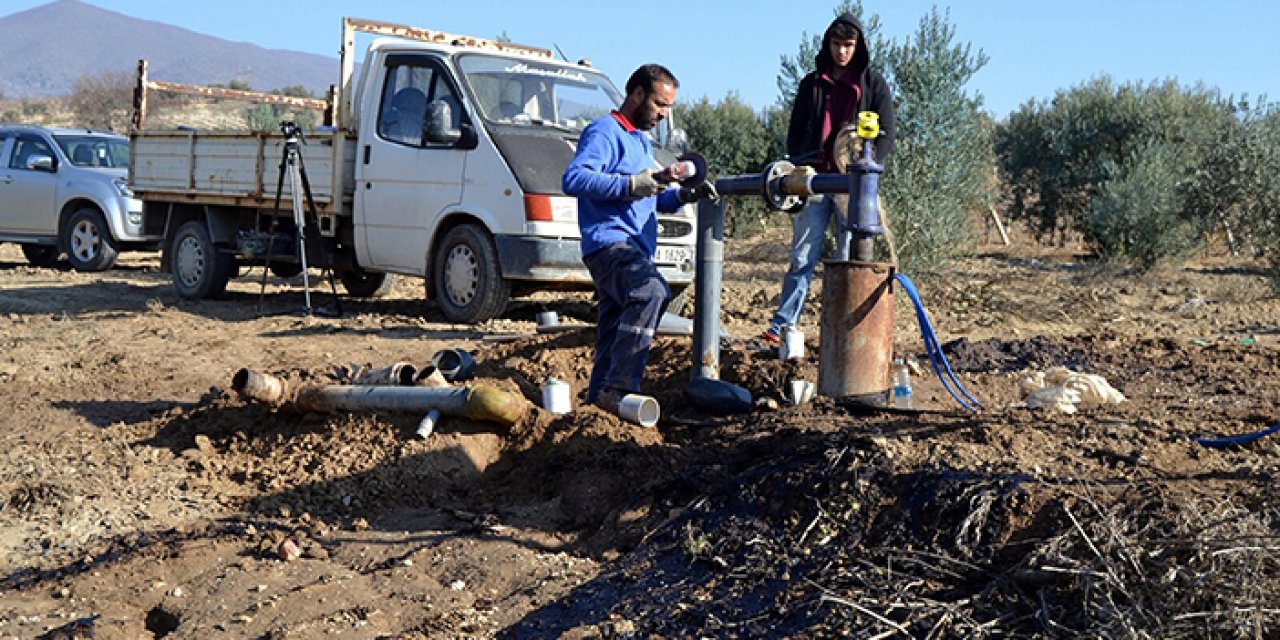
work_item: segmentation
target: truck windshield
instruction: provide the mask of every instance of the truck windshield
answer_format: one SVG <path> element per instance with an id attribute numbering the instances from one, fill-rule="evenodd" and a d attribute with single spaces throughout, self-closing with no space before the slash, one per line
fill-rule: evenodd
<path id="1" fill-rule="evenodd" d="M 459 63 L 482 117 L 489 122 L 514 125 L 559 127 L 575 133 L 580 131 L 592 120 L 616 108 L 621 102 L 621 95 L 604 74 L 587 68 L 562 66 L 532 60 L 476 54 L 459 56 Z"/>
<path id="2" fill-rule="evenodd" d="M 56 142 L 73 165 L 83 167 L 127 168 L 129 153 L 127 140 L 98 136 L 54 135 Z"/>

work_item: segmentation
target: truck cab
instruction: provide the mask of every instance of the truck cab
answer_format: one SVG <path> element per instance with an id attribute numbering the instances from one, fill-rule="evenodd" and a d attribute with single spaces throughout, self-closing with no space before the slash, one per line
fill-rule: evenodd
<path id="1" fill-rule="evenodd" d="M 385 37 L 370 45 L 358 99 L 358 143 L 353 210 L 357 259 L 363 268 L 420 275 L 428 278 L 428 291 L 450 320 L 471 322 L 499 314 L 511 295 L 529 290 L 589 288 L 592 280 L 581 260 L 576 199 L 562 193 L 561 178 L 585 125 L 620 105 L 622 94 L 604 74 L 588 66 L 562 62 L 528 49 L 504 50 L 411 42 Z M 661 214 L 657 264 L 675 291 L 688 287 L 693 275 L 693 237 L 692 206 L 673 214 Z"/>

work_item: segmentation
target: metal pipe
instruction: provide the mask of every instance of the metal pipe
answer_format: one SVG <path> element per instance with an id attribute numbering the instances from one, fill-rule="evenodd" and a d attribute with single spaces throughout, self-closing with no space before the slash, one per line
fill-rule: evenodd
<path id="1" fill-rule="evenodd" d="M 884 173 L 884 165 L 875 162 L 873 154 L 874 145 L 868 140 L 863 146 L 862 157 L 849 166 L 848 178 L 850 187 L 847 212 L 842 218 L 841 247 L 852 245 L 852 254 L 845 252 L 840 258 L 863 262 L 873 261 L 873 241 L 875 236 L 883 234 L 878 205 L 878 183 L 880 175 Z"/>
<path id="2" fill-rule="evenodd" d="M 722 199 L 703 198 L 698 202 L 696 228 L 695 300 L 692 379 L 686 394 L 697 407 L 712 413 L 744 413 L 750 411 L 752 404 L 751 392 L 738 386 L 719 380 L 720 320 L 724 241 L 724 204 Z"/>
<path id="3" fill-rule="evenodd" d="M 287 401 L 288 386 L 285 382 L 277 377 L 247 369 L 240 369 L 233 377 L 232 388 L 244 397 L 275 405 Z"/>
<path id="4" fill-rule="evenodd" d="M 512 425 L 523 416 L 530 404 L 522 396 L 487 385 L 438 388 L 429 387 L 321 385 L 306 385 L 293 389 L 284 381 L 269 375 L 242 369 L 233 378 L 233 388 L 244 397 L 264 402 L 278 408 L 306 412 L 329 412 L 337 409 L 358 410 L 388 410 L 424 413 L 436 408 L 443 414 Z"/>
<path id="5" fill-rule="evenodd" d="M 693 373 L 694 378 L 719 379 L 719 334 L 724 248 L 724 200 L 701 199 L 698 204 L 696 221 L 695 302 L 693 346 L 695 357 Z"/>
<path id="6" fill-rule="evenodd" d="M 841 310 L 837 313 L 822 313 L 821 324 L 818 394 L 829 397 L 853 399 L 882 405 L 889 388 L 889 366 L 892 353 L 894 314 L 893 266 L 885 263 L 828 260 L 824 262 L 822 302 L 823 310 Z"/>
<path id="7" fill-rule="evenodd" d="M 377 369 L 364 369 L 356 373 L 351 380 L 351 384 L 360 385 L 391 385 L 408 386 L 413 384 L 417 376 L 417 369 L 412 364 L 405 362 L 398 362 L 388 366 Z"/>

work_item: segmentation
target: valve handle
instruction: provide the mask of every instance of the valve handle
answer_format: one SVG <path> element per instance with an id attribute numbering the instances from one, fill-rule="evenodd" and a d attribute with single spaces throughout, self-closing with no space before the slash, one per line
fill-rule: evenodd
<path id="1" fill-rule="evenodd" d="M 880 130 L 878 113 L 870 111 L 863 111 L 858 113 L 857 118 L 857 133 L 859 137 L 868 140 L 872 140 L 878 137 Z"/>

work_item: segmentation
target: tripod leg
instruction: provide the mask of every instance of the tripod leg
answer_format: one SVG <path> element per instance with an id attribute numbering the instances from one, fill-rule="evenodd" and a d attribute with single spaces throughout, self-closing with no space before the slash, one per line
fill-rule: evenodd
<path id="1" fill-rule="evenodd" d="M 315 230 L 317 235 L 321 233 L 319 226 L 319 215 L 315 206 L 315 202 L 306 170 L 303 156 L 299 152 L 296 157 L 297 161 L 298 171 L 305 196 L 308 209 L 316 225 Z M 333 267 L 334 261 L 323 242 L 317 246 L 328 268 L 328 273 L 334 304 L 334 310 L 337 316 L 342 316 L 341 299 L 336 291 L 335 274 Z"/>
<path id="2" fill-rule="evenodd" d="M 297 164 L 298 152 L 295 148 L 289 150 L 289 160 L 288 165 L 293 207 L 294 220 L 296 228 L 299 259 L 302 269 L 304 289 L 305 313 L 310 316 L 312 312 L 306 250 L 305 218 L 302 199 L 303 191 L 299 169 Z"/>

